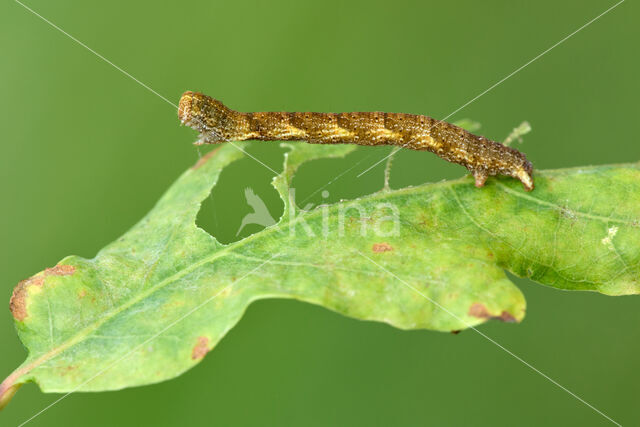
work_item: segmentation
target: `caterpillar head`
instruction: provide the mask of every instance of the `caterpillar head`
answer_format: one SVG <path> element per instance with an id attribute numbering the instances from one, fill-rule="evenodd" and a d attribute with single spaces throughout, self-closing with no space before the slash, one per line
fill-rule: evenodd
<path id="1" fill-rule="evenodd" d="M 180 98 L 178 110 L 178 117 L 182 124 L 189 126 L 200 133 L 200 139 L 194 144 L 212 144 L 227 141 L 223 131 L 233 126 L 233 111 L 226 107 L 221 102 L 203 94 L 197 92 L 187 91 Z"/>

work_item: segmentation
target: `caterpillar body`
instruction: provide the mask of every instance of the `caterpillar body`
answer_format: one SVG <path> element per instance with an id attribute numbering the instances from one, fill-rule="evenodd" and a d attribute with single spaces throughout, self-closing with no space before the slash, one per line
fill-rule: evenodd
<path id="1" fill-rule="evenodd" d="M 381 145 L 393 145 L 412 149 L 429 151 L 448 161 L 462 165 L 473 174 L 476 187 L 482 187 L 488 176 L 503 175 L 510 176 L 520 180 L 526 190 L 531 191 L 534 187 L 532 175 L 532 165 L 520 151 L 481 136 L 475 135 L 455 125 L 426 116 L 400 113 L 372 112 L 328 113 L 304 112 L 263 112 L 245 113 L 232 110 L 219 101 L 201 93 L 186 91 L 179 101 L 178 116 L 182 123 L 191 127 L 201 134 L 196 144 L 213 144 L 231 141 L 254 140 L 270 141 L 279 140 L 298 140 L 316 144 L 354 144 L 370 146 Z"/>

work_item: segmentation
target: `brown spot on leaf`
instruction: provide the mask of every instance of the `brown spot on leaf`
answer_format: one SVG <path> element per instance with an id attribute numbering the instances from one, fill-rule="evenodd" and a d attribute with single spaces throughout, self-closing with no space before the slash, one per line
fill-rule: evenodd
<path id="1" fill-rule="evenodd" d="M 197 170 L 198 169 L 210 160 L 219 151 L 221 147 L 218 147 L 209 152 L 200 158 L 194 165 L 191 169 L 193 170 Z"/>
<path id="2" fill-rule="evenodd" d="M 449 332 L 453 333 L 452 334 L 456 335 L 460 333 L 462 331 L 460 330 L 453 330 Z"/>
<path id="3" fill-rule="evenodd" d="M 501 315 L 499 317 L 502 321 L 511 323 L 517 321 L 515 317 L 506 311 L 502 311 Z"/>
<path id="4" fill-rule="evenodd" d="M 488 311 L 485 306 L 481 303 L 474 303 L 470 306 L 468 314 L 471 316 L 479 318 L 483 318 L 485 319 L 490 317 L 490 315 Z"/>
<path id="5" fill-rule="evenodd" d="M 193 348 L 191 358 L 194 360 L 198 360 L 203 358 L 209 351 L 209 339 L 203 336 L 199 336 L 196 344 Z"/>
<path id="6" fill-rule="evenodd" d="M 77 367 L 76 365 L 69 365 L 67 366 L 62 366 L 56 369 L 58 373 L 62 376 L 63 376 L 67 375 L 71 373 L 78 368 Z"/>
<path id="7" fill-rule="evenodd" d="M 75 267 L 71 265 L 57 265 L 51 268 L 47 268 L 44 272 L 45 275 L 72 275 L 75 271 Z"/>
<path id="8" fill-rule="evenodd" d="M 61 276 L 72 275 L 75 271 L 75 267 L 71 265 L 57 265 L 51 268 L 48 268 L 41 272 L 29 278 L 19 282 L 17 286 L 14 288 L 9 304 L 11 313 L 16 320 L 23 321 L 28 315 L 26 307 L 27 288 L 30 286 L 43 286 L 46 276 Z"/>
<path id="9" fill-rule="evenodd" d="M 84 289 L 83 289 L 78 293 L 78 297 L 81 299 L 85 297 L 87 293 L 88 292 Z"/>
<path id="10" fill-rule="evenodd" d="M 21 281 L 14 289 L 10 301 L 10 310 L 13 316 L 16 320 L 23 321 L 27 316 L 25 296 L 26 297 L 25 281 Z"/>
<path id="11" fill-rule="evenodd" d="M 374 253 L 380 253 L 389 251 L 393 251 L 393 247 L 389 244 L 385 242 L 381 242 L 383 243 L 377 243 L 373 244 L 372 249 Z"/>
<path id="12" fill-rule="evenodd" d="M 496 319 L 500 320 L 504 322 L 516 322 L 517 320 L 513 315 L 508 312 L 503 310 L 500 315 L 495 316 L 490 314 L 486 307 L 481 303 L 473 303 L 469 309 L 469 315 L 479 318 L 486 319 Z"/>

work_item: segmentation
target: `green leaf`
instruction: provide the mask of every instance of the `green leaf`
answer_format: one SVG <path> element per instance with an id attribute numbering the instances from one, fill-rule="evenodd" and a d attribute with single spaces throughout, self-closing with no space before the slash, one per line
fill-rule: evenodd
<path id="1" fill-rule="evenodd" d="M 386 190 L 355 200 L 301 212 L 288 189 L 297 167 L 314 158 L 344 156 L 355 147 L 300 144 L 287 144 L 284 172 L 273 180 L 285 204 L 283 217 L 275 224 L 240 241 L 224 245 L 194 224 L 200 205 L 216 183 L 222 169 L 243 155 L 229 144 L 217 149 L 180 177 L 145 218 L 91 260 L 73 256 L 17 285 L 10 303 L 18 334 L 29 351 L 28 359 L 0 385 L 0 406 L 4 405 L 22 383 L 34 381 L 46 392 L 101 391 L 153 383 L 175 377 L 198 363 L 240 319 L 250 302 L 263 298 L 293 298 L 313 303 L 355 318 L 385 322 L 399 328 L 456 331 L 496 318 L 506 321 L 520 321 L 526 312 L 524 296 L 505 274 L 505 270 L 560 289 L 596 291 L 611 295 L 639 293 L 640 171 L 637 164 L 593 167 L 536 172 L 536 191 L 525 193 L 514 179 L 490 179 L 484 189 L 475 188 L 471 177 L 397 190 Z"/>

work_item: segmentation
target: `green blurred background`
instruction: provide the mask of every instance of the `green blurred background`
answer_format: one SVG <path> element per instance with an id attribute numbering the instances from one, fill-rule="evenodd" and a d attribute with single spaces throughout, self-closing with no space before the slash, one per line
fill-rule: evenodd
<path id="1" fill-rule="evenodd" d="M 30 0 L 26 4 L 176 104 L 184 90 L 199 90 L 239 110 L 388 111 L 426 114 L 441 119 L 614 4 L 610 1 L 375 1 L 165 2 Z M 195 368 L 173 381 L 116 392 L 73 394 L 31 422 L 32 426 L 241 425 L 607 425 L 602 417 L 471 330 L 455 335 L 423 331 L 400 331 L 383 324 L 352 320 L 318 307 L 293 301 L 269 300 L 253 304 L 237 327 Z M 91 257 L 140 219 L 178 175 L 204 154 L 191 145 L 196 133 L 178 125 L 175 108 L 11 0 L 0 4 L 0 110 L 1 147 L 0 158 L 0 299 L 8 303 L 14 284 L 71 254 Z M 527 119 L 534 128 L 519 147 L 539 169 L 639 161 L 638 124 L 640 15 L 638 3 L 627 1 L 448 119 L 470 118 L 482 123 L 481 135 L 501 140 L 520 122 Z M 520 325 L 490 322 L 479 329 L 622 424 L 640 425 L 639 395 L 640 316 L 637 297 L 608 297 L 592 293 L 563 292 L 514 277 L 528 299 L 528 315 Z M 273 173 L 249 158 L 231 165 L 199 214 L 199 224 L 226 243 L 259 230 L 248 226 L 236 237 L 242 216 L 250 211 L 242 191 L 251 186 L 277 218 L 283 207 L 269 183 Z M 357 175 L 386 154 L 387 148 L 360 150 L 344 159 L 316 161 L 302 167 L 295 182 L 300 205 L 346 199 L 376 191 L 383 185 L 381 166 L 358 179 Z M 402 152 L 393 165 L 393 188 L 460 176 L 465 169 L 449 165 L 429 153 Z M 58 398 L 27 384 L 0 415 L 0 426 L 15 426 Z M 6 305 L 0 317 L 0 376 L 6 376 L 26 358 Z M 251 153 L 278 171 L 284 151 L 275 144 L 254 145 Z M 318 189 L 353 164 L 355 168 L 326 187 L 325 199 Z"/>

